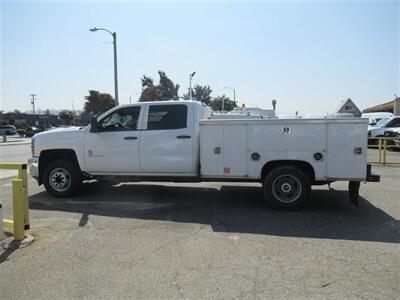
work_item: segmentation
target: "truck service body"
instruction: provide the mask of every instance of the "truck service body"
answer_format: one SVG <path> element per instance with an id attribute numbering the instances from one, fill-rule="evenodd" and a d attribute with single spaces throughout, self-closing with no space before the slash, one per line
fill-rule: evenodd
<path id="1" fill-rule="evenodd" d="M 245 181 L 262 182 L 266 201 L 274 207 L 290 209 L 299 208 L 306 199 L 311 185 L 327 183 L 338 180 L 350 182 L 350 194 L 353 202 L 357 203 L 359 183 L 363 181 L 379 181 L 379 176 L 370 174 L 370 167 L 367 167 L 367 119 L 352 118 L 338 119 L 270 119 L 254 118 L 242 119 L 210 118 L 210 109 L 200 102 L 192 101 L 155 101 L 115 107 L 96 119 L 92 119 L 91 125 L 84 128 L 67 128 L 36 134 L 32 140 L 32 157 L 28 161 L 31 175 L 44 185 L 49 193 L 57 197 L 65 197 L 77 192 L 80 182 L 86 178 L 111 179 L 118 181 L 150 180 L 165 181 Z"/>

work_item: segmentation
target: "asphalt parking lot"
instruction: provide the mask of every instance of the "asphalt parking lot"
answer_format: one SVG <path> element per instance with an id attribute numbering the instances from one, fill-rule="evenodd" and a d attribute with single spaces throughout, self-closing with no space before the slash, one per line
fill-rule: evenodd
<path id="1" fill-rule="evenodd" d="M 95 182 L 85 183 L 81 195 L 75 198 L 53 199 L 31 179 L 30 183 L 31 233 L 37 240 L 27 248 L 0 252 L 0 298 L 9 299 L 110 298 L 154 299 L 251 299 L 280 298 L 347 298 L 396 299 L 400 293 L 400 167 L 376 167 L 376 172 L 382 175 L 382 182 L 362 185 L 360 207 L 349 205 L 345 183 L 334 183 L 331 191 L 326 186 L 315 188 L 306 207 L 301 212 L 284 212 L 271 210 L 265 204 L 258 184 L 202 183 L 198 184 L 134 183 L 111 185 Z M 0 189 L 6 214 L 10 215 L 11 183 L 10 178 L 1 180 Z"/>

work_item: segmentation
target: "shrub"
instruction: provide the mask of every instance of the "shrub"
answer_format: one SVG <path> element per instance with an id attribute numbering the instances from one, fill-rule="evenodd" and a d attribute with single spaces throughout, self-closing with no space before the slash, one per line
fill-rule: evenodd
<path id="1" fill-rule="evenodd" d="M 17 132 L 18 135 L 19 133 L 20 137 L 24 137 L 26 135 L 27 131 L 26 129 L 17 129 L 16 133 Z"/>

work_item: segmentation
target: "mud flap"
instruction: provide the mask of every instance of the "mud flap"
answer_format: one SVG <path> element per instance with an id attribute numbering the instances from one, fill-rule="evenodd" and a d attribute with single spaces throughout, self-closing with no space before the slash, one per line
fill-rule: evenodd
<path id="1" fill-rule="evenodd" d="M 349 202 L 358 207 L 359 205 L 359 195 L 360 181 L 349 181 L 349 187 L 348 191 L 349 195 Z"/>

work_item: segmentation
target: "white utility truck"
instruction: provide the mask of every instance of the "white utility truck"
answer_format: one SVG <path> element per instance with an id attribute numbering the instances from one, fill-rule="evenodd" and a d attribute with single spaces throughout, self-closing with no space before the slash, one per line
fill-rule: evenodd
<path id="1" fill-rule="evenodd" d="M 32 139 L 32 157 L 28 161 L 31 175 L 54 197 L 67 197 L 77 192 L 82 180 L 89 179 L 120 181 L 180 181 L 189 182 L 212 181 L 260 182 L 267 202 L 272 206 L 285 209 L 298 209 L 307 198 L 312 185 L 326 184 L 335 181 L 349 181 L 350 200 L 357 205 L 360 181 L 379 181 L 379 176 L 371 174 L 371 168 L 367 164 L 367 119 L 246 119 L 210 119 L 210 109 L 200 102 L 190 101 L 156 101 L 115 107 L 97 118 L 92 118 L 90 126 L 82 128 L 67 128 L 36 134 Z"/>

